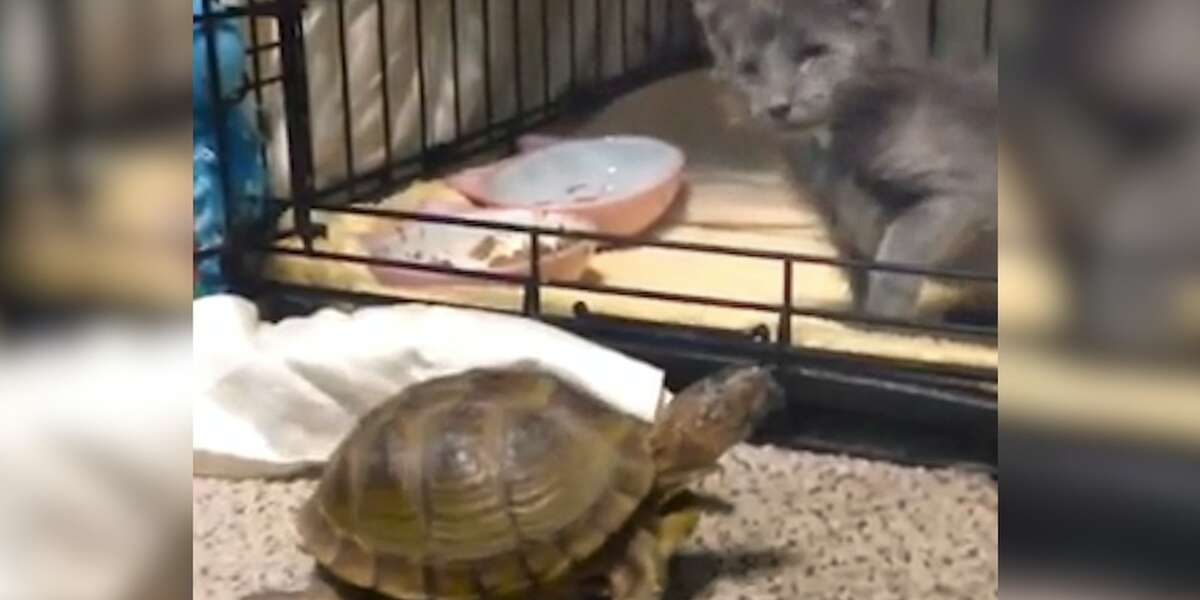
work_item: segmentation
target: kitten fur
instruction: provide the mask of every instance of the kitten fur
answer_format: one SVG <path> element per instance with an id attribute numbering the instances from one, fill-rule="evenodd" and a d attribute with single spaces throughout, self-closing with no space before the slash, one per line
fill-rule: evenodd
<path id="1" fill-rule="evenodd" d="M 811 190 L 840 250 L 849 256 L 921 267 L 955 268 L 993 275 L 996 271 L 996 229 L 998 88 L 995 73 L 967 74 L 903 58 L 913 56 L 893 22 L 889 0 L 694 0 L 693 4 L 715 59 L 715 73 L 741 91 L 754 115 L 768 122 L 777 134 L 796 177 Z M 923 277 L 878 271 L 854 280 L 856 300 L 868 314 L 899 319 L 915 319 Z M 982 299 L 994 314 L 995 286 L 986 283 Z"/>

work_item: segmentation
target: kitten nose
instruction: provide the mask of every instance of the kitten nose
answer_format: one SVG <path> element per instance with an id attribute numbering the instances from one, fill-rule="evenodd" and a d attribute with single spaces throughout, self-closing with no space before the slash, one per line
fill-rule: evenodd
<path id="1" fill-rule="evenodd" d="M 786 104 L 771 106 L 767 110 L 768 113 L 772 118 L 780 120 L 784 119 L 790 114 L 790 106 Z"/>

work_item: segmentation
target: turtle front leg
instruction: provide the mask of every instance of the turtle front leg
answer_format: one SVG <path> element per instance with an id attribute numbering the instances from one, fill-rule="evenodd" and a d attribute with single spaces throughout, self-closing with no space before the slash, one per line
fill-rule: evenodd
<path id="1" fill-rule="evenodd" d="M 612 570 L 609 576 L 611 600 L 661 600 L 666 584 L 667 574 L 667 560 L 659 550 L 658 538 L 649 530 L 638 528 L 633 535 L 625 557 Z"/>
<path id="2" fill-rule="evenodd" d="M 667 585 L 670 558 L 697 526 L 700 516 L 698 507 L 689 503 L 682 508 L 657 516 L 649 529 L 638 528 L 632 538 L 623 561 L 614 568 L 610 575 L 610 595 L 613 600 L 661 600 Z"/>
<path id="3" fill-rule="evenodd" d="M 656 526 L 656 539 L 659 554 L 666 560 L 676 552 L 697 527 L 702 513 L 702 507 L 695 497 L 690 495 L 677 498 L 677 507 L 659 517 Z"/>

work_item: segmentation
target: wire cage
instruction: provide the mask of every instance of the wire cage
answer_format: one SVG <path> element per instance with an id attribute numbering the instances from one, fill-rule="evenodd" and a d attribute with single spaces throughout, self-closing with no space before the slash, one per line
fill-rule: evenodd
<path id="1" fill-rule="evenodd" d="M 640 237 L 633 238 L 382 208 L 377 202 L 418 178 L 437 176 L 484 156 L 503 156 L 516 150 L 519 137 L 560 119 L 589 114 L 619 96 L 663 77 L 704 65 L 707 58 L 688 0 L 244 0 L 219 6 L 216 0 L 203 0 L 204 9 L 192 22 L 211 37 L 217 23 L 234 22 L 245 31 L 250 69 L 236 103 L 221 100 L 217 82 L 209 93 L 223 111 L 248 103 L 272 141 L 262 159 L 271 163 L 273 203 L 293 211 L 293 227 L 276 235 L 301 239 L 293 246 L 231 238 L 219 247 L 197 249 L 196 260 L 217 255 L 230 259 L 249 254 L 302 257 L 306 260 L 399 268 L 489 281 L 521 289 L 520 314 L 554 324 L 666 368 L 670 386 L 680 386 L 725 363 L 752 361 L 773 363 L 788 392 L 789 409 L 757 434 L 760 440 L 926 464 L 970 463 L 993 469 L 996 463 L 996 369 L 950 366 L 802 348 L 793 345 L 792 318 L 802 316 L 995 342 L 996 326 L 890 320 L 853 312 L 798 306 L 791 297 L 797 265 L 816 264 L 847 269 L 886 270 L 955 280 L 996 282 L 992 275 Z M 783 294 L 771 303 L 581 282 L 551 281 L 540 272 L 540 239 L 548 236 L 577 238 L 620 247 L 636 246 L 767 261 L 778 265 Z M 315 243 L 324 233 L 314 216 L 317 212 L 391 221 L 411 220 L 519 233 L 529 238 L 528 274 L 513 275 L 319 249 Z M 550 288 L 762 312 L 765 324 L 745 330 L 730 330 L 599 314 L 581 300 L 568 315 L 543 311 L 543 294 Z M 903 18 L 934 55 L 987 57 L 994 51 L 993 1 L 909 1 Z M 330 304 L 364 305 L 427 300 L 406 295 L 402 289 L 381 294 L 275 280 L 234 269 L 240 291 L 260 301 L 265 316 L 276 318 Z M 313 106 L 313 89 L 339 86 L 335 106 Z M 362 109 L 384 115 L 365 131 L 350 121 Z M 314 49 L 315 21 L 320 15 L 332 28 Z M 366 102 L 350 86 L 354 79 L 371 81 Z M 512 312 L 508 308 L 462 303 L 471 308 Z M 371 62 L 353 53 L 373 45 Z M 210 50 L 207 65 L 215 70 L 218 58 Z M 482 47 L 462 43 L 468 32 Z M 475 84 L 466 88 L 467 70 Z M 354 71 L 369 62 L 366 74 Z"/>

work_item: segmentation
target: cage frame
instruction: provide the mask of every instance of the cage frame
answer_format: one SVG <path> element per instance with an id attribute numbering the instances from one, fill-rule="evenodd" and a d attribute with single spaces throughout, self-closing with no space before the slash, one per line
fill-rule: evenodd
<path id="1" fill-rule="evenodd" d="M 273 199 L 295 213 L 295 230 L 278 232 L 275 243 L 260 244 L 237 238 L 227 226 L 224 246 L 197 250 L 194 260 L 220 254 L 241 292 L 259 302 L 267 319 L 305 313 L 330 304 L 365 305 L 413 302 L 458 306 L 447 302 L 278 282 L 237 271 L 237 259 L 246 254 L 273 254 L 411 269 L 521 285 L 524 296 L 519 314 L 546 322 L 663 367 L 669 387 L 679 387 L 722 365 L 743 362 L 772 363 L 789 396 L 788 408 L 756 435 L 755 441 L 846 453 L 920 465 L 968 464 L 995 474 L 997 463 L 998 376 L 994 369 L 945 366 L 794 347 L 792 337 L 792 316 L 807 316 L 996 340 L 996 328 L 882 319 L 861 314 L 797 307 L 791 295 L 795 263 L 815 263 L 855 270 L 882 270 L 949 279 L 995 281 L 995 277 L 947 269 L 932 269 L 856 260 L 597 234 L 377 208 L 371 205 L 418 177 L 435 176 L 488 152 L 514 152 L 518 137 L 566 116 L 587 114 L 634 88 L 702 64 L 704 57 L 697 45 L 630 69 L 626 12 L 633 6 L 666 5 L 666 49 L 672 50 L 672 9 L 691 15 L 684 0 L 620 0 L 620 74 L 585 87 L 577 85 L 575 6 L 594 0 L 571 0 L 571 82 L 569 92 L 552 99 L 545 79 L 546 95 L 531 108 L 522 99 L 522 59 L 514 59 L 516 114 L 506 121 L 494 121 L 489 79 L 486 128 L 463 136 L 459 111 L 458 40 L 454 35 L 455 140 L 429 144 L 421 32 L 416 37 L 416 62 L 421 84 L 421 144 L 417 154 L 396 158 L 389 142 L 384 165 L 366 174 L 354 172 L 350 128 L 346 126 L 347 178 L 318 188 L 313 168 L 303 16 L 311 2 L 337 3 L 340 11 L 347 0 L 250 0 L 215 11 L 216 0 L 203 0 L 204 12 L 192 19 L 209 37 L 207 64 L 215 72 L 214 23 L 221 19 L 271 19 L 277 23 L 278 41 L 248 40 L 252 74 L 243 93 L 254 93 L 261 108 L 263 87 L 280 84 L 283 90 L 289 148 L 290 197 Z M 764 304 L 582 283 L 544 282 L 539 269 L 539 238 L 544 235 L 778 261 L 784 290 L 778 303 Z M 528 275 L 518 277 L 417 262 L 377 258 L 317 250 L 312 241 L 324 233 L 311 217 L 315 211 L 466 226 L 525 234 L 531 242 Z M 740 332 L 595 315 L 584 302 L 577 303 L 570 318 L 543 313 L 540 299 L 546 286 L 722 307 L 750 309 L 776 315 L 778 335 L 773 340 L 766 326 Z M 937 50 L 942 0 L 928 0 L 926 13 L 930 54 Z M 281 74 L 263 81 L 257 62 L 260 52 L 280 52 Z M 489 0 L 500 3 L 540 3 L 542 7 L 542 73 L 549 71 L 545 0 Z M 993 1 L 985 0 L 983 53 L 994 53 Z M 232 106 L 221 98 L 215 76 L 210 93 L 218 120 Z M 345 34 L 339 35 L 343 96 L 347 93 Z M 292 235 L 302 239 L 298 250 L 277 244 Z M 403 0 L 413 4 L 419 23 L 422 1 L 460 2 L 456 0 Z M 228 167 L 221 158 L 222 183 L 228 192 Z M 606 20 L 599 18 L 593 33 L 600 41 Z M 476 310 L 513 312 L 488 306 L 461 305 Z M 598 75 L 606 68 L 601 54 L 595 66 Z M 390 102 L 386 84 L 382 91 L 385 110 Z M 520 35 L 517 17 L 512 42 Z M 380 65 L 387 63 L 381 42 Z"/>

